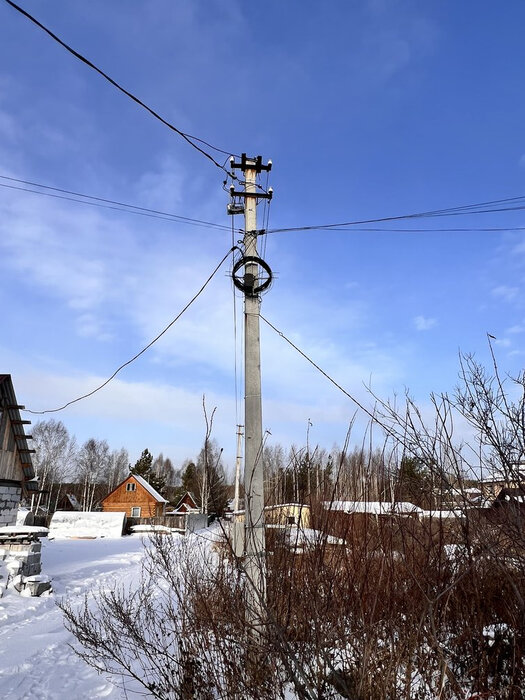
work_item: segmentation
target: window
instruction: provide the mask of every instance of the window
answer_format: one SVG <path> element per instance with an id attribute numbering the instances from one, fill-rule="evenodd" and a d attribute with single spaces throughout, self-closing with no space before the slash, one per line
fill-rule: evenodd
<path id="1" fill-rule="evenodd" d="M 126 484 L 126 491 L 130 492 L 136 490 L 136 484 L 132 482 L 130 482 Z"/>
<path id="2" fill-rule="evenodd" d="M 141 513 L 141 508 L 139 507 L 132 507 L 131 510 L 131 517 L 140 517 Z"/>

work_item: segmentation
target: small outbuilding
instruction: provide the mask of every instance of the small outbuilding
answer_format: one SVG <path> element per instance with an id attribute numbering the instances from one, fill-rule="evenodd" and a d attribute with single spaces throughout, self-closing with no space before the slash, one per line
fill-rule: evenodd
<path id="1" fill-rule="evenodd" d="M 125 512 L 128 517 L 137 518 L 145 518 L 160 517 L 165 514 L 165 508 L 168 501 L 142 477 L 136 474 L 131 474 L 123 481 L 109 494 L 101 502 L 103 512 Z"/>
<path id="2" fill-rule="evenodd" d="M 173 514 L 176 514 L 190 512 L 199 512 L 199 508 L 196 500 L 194 496 L 190 491 L 186 491 L 179 499 L 176 504 L 173 510 Z"/>
<path id="3" fill-rule="evenodd" d="M 266 506 L 264 509 L 264 517 L 265 523 L 269 525 L 290 526 L 298 526 L 302 528 L 310 528 L 310 506 L 305 504 L 295 503 L 285 503 Z M 244 523 L 245 519 L 245 510 L 240 510 L 232 513 L 233 522 Z"/>

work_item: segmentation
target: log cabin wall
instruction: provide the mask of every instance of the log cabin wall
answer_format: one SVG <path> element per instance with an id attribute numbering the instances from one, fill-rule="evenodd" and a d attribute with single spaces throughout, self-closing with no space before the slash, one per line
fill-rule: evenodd
<path id="1" fill-rule="evenodd" d="M 130 476 L 102 501 L 102 507 L 104 512 L 125 512 L 128 517 L 132 517 L 149 518 L 163 515 L 164 507 L 163 503 L 158 503 L 152 495 L 145 489 L 131 476 Z M 132 508 L 140 508 L 140 514 L 133 515 Z M 127 488 L 128 484 L 133 484 L 136 489 L 130 490 Z"/>

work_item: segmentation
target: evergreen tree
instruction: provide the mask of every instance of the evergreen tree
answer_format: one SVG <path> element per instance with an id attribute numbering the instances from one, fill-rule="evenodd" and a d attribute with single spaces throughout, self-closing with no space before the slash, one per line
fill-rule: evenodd
<path id="1" fill-rule="evenodd" d="M 134 467 L 130 469 L 131 473 L 142 477 L 157 491 L 162 494 L 166 485 L 166 480 L 164 476 L 156 474 L 152 467 L 153 463 L 153 457 L 147 448 L 142 453 L 140 458 L 136 462 Z"/>
<path id="2" fill-rule="evenodd" d="M 431 473 L 422 460 L 412 456 L 403 456 L 398 470 L 396 491 L 395 495 L 397 501 L 408 501 L 420 507 L 427 508 L 432 508 L 432 484 Z"/>
<path id="3" fill-rule="evenodd" d="M 189 461 L 186 465 L 184 470 L 181 476 L 182 488 L 182 493 L 189 492 L 193 493 L 194 496 L 198 496 L 200 491 L 199 484 L 199 478 L 196 466 L 193 461 Z"/>
<path id="4" fill-rule="evenodd" d="M 218 446 L 215 440 L 207 440 L 200 452 L 196 462 L 188 460 L 183 465 L 183 470 L 181 476 L 180 496 L 187 491 L 193 494 L 202 512 L 222 515 L 226 507 L 228 501 L 223 464 L 221 459 L 222 451 Z"/>

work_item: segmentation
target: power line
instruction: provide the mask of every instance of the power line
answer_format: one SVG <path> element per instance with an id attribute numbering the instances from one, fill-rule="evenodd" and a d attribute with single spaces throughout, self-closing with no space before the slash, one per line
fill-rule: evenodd
<path id="1" fill-rule="evenodd" d="M 159 114 L 132 93 L 123 87 L 107 74 L 89 60 L 66 43 L 39 21 L 25 10 L 10 0 L 5 0 L 9 5 L 36 25 L 75 57 L 92 69 L 129 98 L 143 108 L 163 124 L 183 138 L 186 142 L 212 162 L 215 166 L 229 174 L 226 168 L 216 160 L 208 152 L 193 142 L 197 142 L 219 153 L 225 154 L 227 156 L 236 155 L 215 146 L 204 140 L 184 132 L 165 119 Z"/>
<path id="2" fill-rule="evenodd" d="M 27 412 L 36 415 L 40 415 L 62 411 L 69 406 L 93 395 L 99 391 L 112 381 L 121 370 L 135 361 L 158 341 L 180 318 L 202 293 L 233 250 L 233 248 L 230 248 L 198 291 L 176 316 L 160 333 L 135 355 L 117 368 L 110 377 L 97 387 L 91 391 L 68 402 L 58 408 L 39 411 L 24 409 Z"/>
<path id="3" fill-rule="evenodd" d="M 226 225 L 195 219 L 172 213 L 82 193 L 21 179 L 0 175 L 1 179 L 28 185 L 65 194 L 60 195 L 12 185 L 0 182 L 0 187 L 69 201 L 80 204 L 98 207 L 126 213 L 164 220 L 180 222 L 185 224 L 230 231 L 231 227 Z M 418 228 L 360 227 L 350 222 L 342 225 L 313 226 L 283 229 L 268 229 L 267 223 L 260 231 L 260 235 L 285 232 L 326 229 L 337 232 L 347 231 L 366 232 L 401 232 L 406 233 L 415 232 L 419 233 L 430 232 L 491 232 L 524 231 L 525 227 L 498 227 Z M 264 212 L 266 223 L 269 217 L 269 206 Z M 380 222 L 386 219 L 371 220 Z M 409 218 L 416 215 L 410 215 L 403 218 Z M 241 234 L 243 229 L 237 229 Z M 67 194 L 74 195 L 70 198 Z M 84 199 L 75 198 L 80 197 Z"/>
<path id="4" fill-rule="evenodd" d="M 367 227 L 352 227 L 343 228 L 330 228 L 329 231 L 340 232 L 365 232 L 418 233 L 431 233 L 436 232 L 445 233 L 449 232 L 453 233 L 486 232 L 502 232 L 525 231 L 525 227 L 476 227 L 446 228 L 442 227 L 436 228 L 411 228 Z M 274 233 L 283 231 L 271 230 L 262 230 L 261 235 Z M 312 231 L 317 229 L 312 226 Z"/>
<path id="5" fill-rule="evenodd" d="M 525 196 L 515 197 L 489 201 L 476 204 L 471 204 L 443 209 L 393 216 L 371 219 L 359 220 L 330 224 L 324 224 L 274 229 L 269 229 L 267 233 L 297 232 L 311 230 L 346 230 L 347 227 L 354 227 L 362 225 L 414 219 L 465 215 L 487 213 L 491 213 L 511 211 L 516 211 L 525 209 Z M 516 204 L 519 202 L 523 203 L 518 206 L 506 206 L 508 207 L 496 206 L 503 204 Z"/>
<path id="6" fill-rule="evenodd" d="M 0 182 L 0 187 L 69 201 L 80 204 L 98 207 L 132 214 L 204 227 L 230 231 L 231 227 L 225 225 L 187 217 L 173 213 L 92 195 L 0 174 L 0 179 L 32 186 L 62 194 L 54 194 L 24 187 L 20 187 Z M 275 233 L 325 229 L 337 232 L 347 231 L 366 232 L 401 232 L 405 233 L 446 232 L 501 232 L 524 231 L 525 227 L 465 227 L 413 228 L 357 226 L 359 222 L 318 226 L 302 227 L 282 229 L 268 229 L 269 207 L 265 201 L 265 209 L 264 213 L 265 223 L 260 235 Z M 414 214 L 403 217 L 395 217 L 396 220 L 423 216 L 423 214 Z M 387 219 L 368 220 L 372 222 L 379 222 L 394 219 L 391 217 Z M 478 205 L 466 205 L 465 209 L 470 208 Z M 463 213 L 485 213 L 466 211 Z M 237 229 L 241 234 L 243 229 Z"/>
<path id="7" fill-rule="evenodd" d="M 368 409 L 346 390 L 334 379 L 317 364 L 304 352 L 287 337 L 283 332 L 278 329 L 267 319 L 263 315 L 259 314 L 260 319 L 262 320 L 304 358 L 327 379 L 359 408 L 375 421 L 377 421 L 377 417 Z"/>
<path id="8" fill-rule="evenodd" d="M 235 285 L 232 283 L 233 305 L 233 325 L 234 347 L 234 380 L 235 402 L 235 415 L 236 425 L 239 425 L 239 405 L 240 401 L 239 394 L 238 371 L 238 357 L 237 322 L 237 311 Z M 232 269 L 234 262 L 234 251 L 236 247 L 235 240 L 235 233 L 233 217 L 231 215 L 231 233 L 232 255 Z"/>
<path id="9" fill-rule="evenodd" d="M 153 209 L 77 192 L 7 176 L 0 174 L 0 179 L 11 181 L 61 193 L 60 195 L 17 186 L 0 183 L 0 187 L 75 202 L 81 204 L 114 210 L 147 217 L 174 221 L 182 223 L 224 230 L 231 230 L 226 225 L 209 222 L 159 210 Z M 64 195 L 74 195 L 69 197 Z"/>

